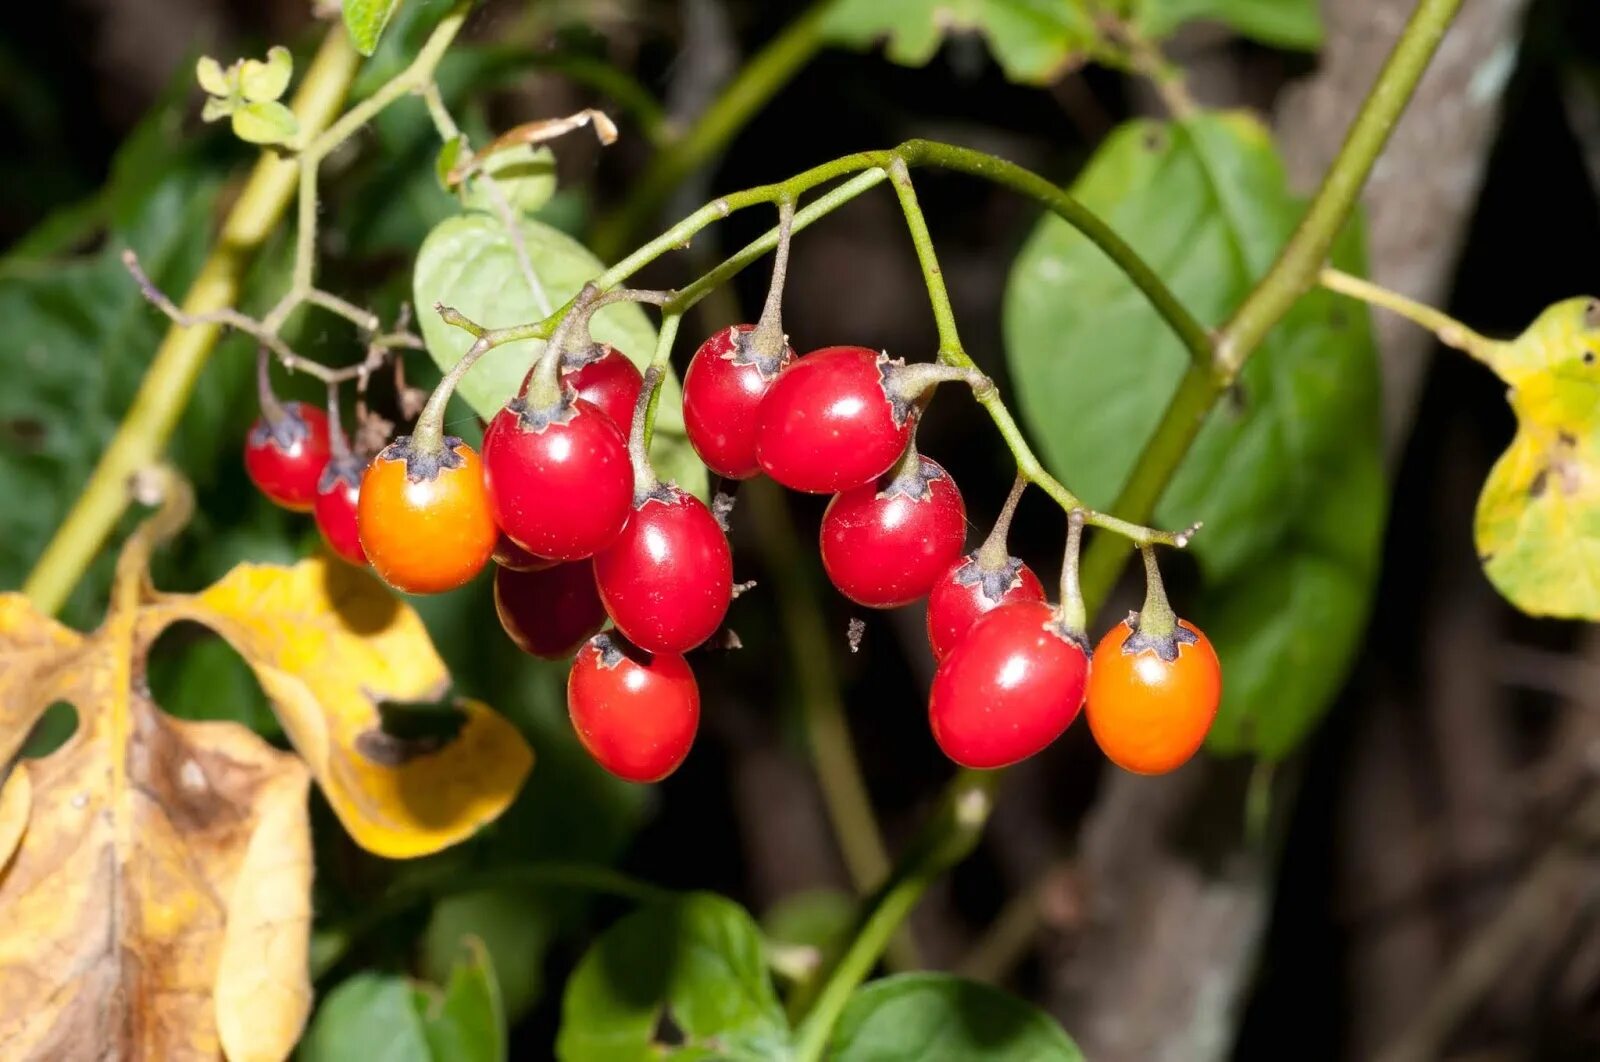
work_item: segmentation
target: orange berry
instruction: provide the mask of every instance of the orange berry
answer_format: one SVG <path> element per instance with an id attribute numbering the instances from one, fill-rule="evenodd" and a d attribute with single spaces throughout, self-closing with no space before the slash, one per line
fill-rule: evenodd
<path id="1" fill-rule="evenodd" d="M 1136 632 L 1131 620 L 1119 623 L 1102 638 L 1095 651 L 1090 670 L 1085 713 L 1093 736 L 1106 756 L 1123 769 L 1140 774 L 1166 774 L 1188 761 L 1201 746 L 1215 717 L 1221 694 L 1221 666 L 1208 638 L 1188 621 L 1181 620 L 1170 645 L 1173 655 L 1169 661 L 1155 645 L 1126 645 Z"/>
<path id="2" fill-rule="evenodd" d="M 435 593 L 453 589 L 471 580 L 488 562 L 497 541 L 498 529 L 492 519 L 479 454 L 455 436 L 444 438 L 444 453 L 434 456 L 412 448 L 410 437 L 400 437 L 384 449 L 370 464 L 361 482 L 357 518 L 361 543 L 374 570 L 392 587 L 408 593 Z"/>

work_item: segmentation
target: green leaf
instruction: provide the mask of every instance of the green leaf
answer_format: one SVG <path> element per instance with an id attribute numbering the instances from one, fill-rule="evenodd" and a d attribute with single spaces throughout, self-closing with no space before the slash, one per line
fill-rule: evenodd
<path id="1" fill-rule="evenodd" d="M 290 52 L 284 46 L 272 46 L 265 62 L 251 59 L 244 60 L 241 65 L 239 79 L 240 92 L 245 100 L 251 102 L 266 102 L 278 100 L 286 91 L 292 74 L 293 62 Z"/>
<path id="2" fill-rule="evenodd" d="M 232 115 L 238 107 L 236 101 L 230 98 L 208 97 L 204 102 L 201 114 L 202 120 L 207 123 L 211 123 Z"/>
<path id="3" fill-rule="evenodd" d="M 1323 28 L 1316 0 L 1133 0 L 1133 21 L 1143 34 L 1154 39 L 1169 36 L 1183 24 L 1192 21 L 1214 21 L 1224 23 L 1243 35 L 1277 47 L 1311 51 L 1320 47 L 1323 37 Z"/>
<path id="4" fill-rule="evenodd" d="M 980 1058 L 987 1062 L 1080 1062 L 1084 1056 L 1057 1023 L 1042 1011 L 996 988 L 941 973 L 914 973 L 885 978 L 867 984 L 852 996 L 839 1018 L 828 1057 L 831 1062 L 962 1062 Z"/>
<path id="5" fill-rule="evenodd" d="M 431 978 L 442 981 L 468 942 L 480 941 L 487 949 L 505 1011 L 513 1021 L 538 999 L 543 986 L 543 960 L 556 927 L 552 906 L 523 886 L 499 886 L 446 896 L 436 904 L 422 939 L 422 971 Z"/>
<path id="6" fill-rule="evenodd" d="M 1302 298 L 1247 365 L 1236 390 L 1215 408 L 1156 509 L 1156 523 L 1177 528 L 1202 519 L 1207 525 L 1191 547 L 1201 566 L 1204 593 L 1183 612 L 1208 629 L 1224 665 L 1224 701 L 1209 743 L 1214 750 L 1282 757 L 1302 738 L 1336 693 L 1364 625 L 1378 559 L 1383 511 L 1376 358 L 1365 313 L 1320 290 Z M 1130 474 L 1187 367 L 1187 354 L 1135 289 L 1096 247 L 1052 216 L 1041 222 L 1014 265 L 1004 304 L 1006 345 L 1022 411 L 1054 469 L 1093 506 L 1109 506 Z M 1131 122 L 1110 136 L 1072 190 L 1130 242 L 1204 324 L 1221 324 L 1267 269 L 1297 221 L 1301 206 L 1288 192 L 1281 162 L 1266 130 L 1243 115 L 1201 115 L 1183 124 Z M 1359 269 L 1360 249 L 1349 233 L 1333 254 L 1344 268 Z"/>
<path id="7" fill-rule="evenodd" d="M 837 0 L 823 19 L 823 36 L 833 43 L 863 49 L 885 39 L 887 58 L 902 65 L 921 66 L 931 61 L 948 33 L 980 32 L 1009 79 L 1032 84 L 1049 84 L 1098 49 L 1100 39 L 1089 6 L 1082 0 Z"/>
<path id="8" fill-rule="evenodd" d="M 556 190 L 555 157 L 548 146 L 517 145 L 492 155 L 484 162 L 480 171 L 469 179 L 463 193 L 463 202 L 470 209 L 492 212 L 495 207 L 484 182 L 484 173 L 492 177 L 514 211 L 530 215 L 548 202 Z"/>
<path id="9" fill-rule="evenodd" d="M 519 266 L 511 239 L 500 220 L 480 213 L 450 218 L 432 229 L 417 256 L 414 279 L 414 295 L 424 340 L 433 359 L 444 370 L 455 364 L 473 342 L 468 334 L 444 323 L 431 308 L 438 302 L 455 308 L 490 329 L 539 319 L 575 295 L 584 283 L 603 272 L 604 266 L 580 243 L 536 219 L 523 219 L 518 227 L 544 299 L 530 289 Z M 545 346 L 542 340 L 528 340 L 491 349 L 463 379 L 457 393 L 484 418 L 491 418 L 517 392 L 527 372 Z M 707 475 L 684 436 L 680 387 L 670 374 L 663 385 L 651 455 L 659 473 L 704 498 L 708 489 Z M 623 303 L 603 308 L 590 320 L 593 338 L 616 347 L 642 367 L 654 354 L 655 331 L 644 311 L 635 304 Z"/>
<path id="10" fill-rule="evenodd" d="M 776 902 L 763 916 L 762 925 L 768 939 L 777 943 L 816 948 L 825 962 L 833 957 L 848 940 L 859 905 L 854 897 L 840 890 L 817 889 L 795 893 Z"/>
<path id="11" fill-rule="evenodd" d="M 300 1062 L 347 1062 L 357 1050 L 362 1062 L 433 1062 L 411 985 L 404 977 L 362 972 L 339 984 L 322 1000 L 297 1051 Z"/>
<path id="12" fill-rule="evenodd" d="M 234 88 L 228 75 L 217 60 L 209 56 L 202 56 L 196 62 L 196 78 L 203 91 L 212 96 L 223 97 L 231 94 Z"/>
<path id="13" fill-rule="evenodd" d="M 422 1018 L 424 1035 L 432 1057 L 440 1062 L 499 1062 L 506 1057 L 505 1022 L 493 966 L 481 939 L 471 938 L 466 943 L 465 953 L 453 968 L 443 992 L 429 985 L 414 989 L 413 1000 Z"/>
<path id="14" fill-rule="evenodd" d="M 343 0 L 342 7 L 343 18 L 357 51 L 364 56 L 371 56 L 376 49 L 385 28 L 399 6 L 401 0 Z"/>
<path id="15" fill-rule="evenodd" d="M 240 139 L 257 144 L 282 144 L 293 138 L 298 131 L 298 122 L 293 112 L 283 104 L 273 101 L 246 103 L 232 112 L 232 129 Z"/>
<path id="16" fill-rule="evenodd" d="M 588 951 L 568 982 L 556 1050 L 558 1057 L 569 1062 L 632 1062 L 668 1057 L 679 1059 L 713 1057 L 729 1060 L 768 1060 L 786 1057 L 789 1043 L 788 1025 L 767 973 L 760 933 L 748 914 L 735 903 L 712 894 L 698 893 L 639 909 L 607 930 Z M 655 1039 L 664 1011 L 680 1035 L 671 1047 Z"/>
<path id="17" fill-rule="evenodd" d="M 435 174 L 439 187 L 446 192 L 453 190 L 448 177 L 458 163 L 463 146 L 463 137 L 458 134 L 445 141 L 440 147 L 435 159 Z"/>

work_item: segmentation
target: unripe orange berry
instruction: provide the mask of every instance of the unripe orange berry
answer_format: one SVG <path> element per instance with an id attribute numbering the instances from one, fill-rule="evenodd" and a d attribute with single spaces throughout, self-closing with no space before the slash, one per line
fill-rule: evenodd
<path id="1" fill-rule="evenodd" d="M 1115 626 L 1099 642 L 1091 664 L 1085 713 L 1092 733 L 1105 755 L 1120 767 L 1138 774 L 1164 774 L 1186 763 L 1201 746 L 1213 722 L 1221 696 L 1221 669 L 1216 653 L 1206 636 L 1188 621 L 1180 620 L 1171 643 L 1172 659 L 1166 659 L 1160 649 L 1134 641 L 1135 629 L 1131 619 Z"/>
<path id="2" fill-rule="evenodd" d="M 489 562 L 499 533 L 491 516 L 480 458 L 472 448 L 456 437 L 444 438 L 444 452 L 438 456 L 416 450 L 408 437 L 400 437 L 378 454 L 363 476 L 358 503 L 358 525 L 361 544 L 374 570 L 392 587 L 408 593 L 435 593 L 453 589 L 472 579 Z"/>

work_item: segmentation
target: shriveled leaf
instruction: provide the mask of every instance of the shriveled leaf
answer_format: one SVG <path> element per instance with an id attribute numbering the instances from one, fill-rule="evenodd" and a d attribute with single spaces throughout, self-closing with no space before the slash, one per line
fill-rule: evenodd
<path id="1" fill-rule="evenodd" d="M 32 806 L 32 788 L 27 770 L 12 770 L 0 787 L 0 876 L 4 872 L 26 829 Z"/>
<path id="2" fill-rule="evenodd" d="M 496 152 L 484 161 L 479 171 L 467 179 L 462 202 L 470 209 L 493 212 L 494 204 L 489 189 L 484 187 L 486 178 L 492 178 L 512 209 L 522 214 L 531 214 L 547 203 L 556 190 L 555 154 L 549 147 L 520 144 Z"/>
<path id="3" fill-rule="evenodd" d="M 1148 38 L 1159 39 L 1170 35 L 1184 23 L 1192 21 L 1213 21 L 1226 24 L 1241 34 L 1267 44 L 1290 49 L 1315 50 L 1322 44 L 1323 28 L 1316 0 L 1131 0 L 1132 17 L 1135 24 Z"/>
<path id="4" fill-rule="evenodd" d="M 1210 740 L 1213 750 L 1281 757 L 1290 751 L 1330 703 L 1359 640 L 1376 571 L 1383 511 L 1376 359 L 1365 313 L 1321 291 L 1302 298 L 1247 365 L 1235 391 L 1219 401 L 1156 509 L 1156 522 L 1177 528 L 1202 519 L 1207 526 L 1192 544 L 1206 584 L 1199 600 L 1178 606 L 1209 630 L 1224 665 L 1224 701 Z M 1095 506 L 1112 503 L 1179 384 L 1189 356 L 1139 293 L 1093 244 L 1051 216 L 1042 221 L 1014 265 L 1003 311 L 1007 351 L 1022 410 L 1056 473 Z M 1300 215 L 1273 144 L 1262 126 L 1242 115 L 1202 115 L 1183 123 L 1131 122 L 1110 136 L 1072 190 L 1130 242 L 1204 324 L 1221 324 L 1270 265 Z M 1359 269 L 1360 245 L 1350 234 L 1336 247 L 1334 260 Z"/>
<path id="5" fill-rule="evenodd" d="M 1057 1023 L 1044 1012 L 994 987 L 942 973 L 913 973 L 884 978 L 865 985 L 852 996 L 840 1016 L 828 1056 L 831 1062 L 959 1062 L 980 1058 L 988 1062 L 1080 1062 L 1085 1057 Z"/>
<path id="6" fill-rule="evenodd" d="M 1488 578 L 1509 601 L 1529 614 L 1600 621 L 1600 300 L 1576 297 L 1551 306 L 1514 342 L 1494 345 L 1490 365 L 1509 386 L 1509 400 L 1517 418 L 1517 432 L 1509 448 L 1495 464 L 1479 498 L 1475 523 L 1477 548 Z"/>
<path id="7" fill-rule="evenodd" d="M 540 319 L 569 300 L 588 281 L 603 272 L 604 267 L 583 245 L 540 221 L 524 218 L 518 227 L 540 290 L 532 291 L 519 264 L 511 238 L 497 217 L 474 213 L 448 219 L 432 229 L 417 256 L 413 288 L 423 336 L 433 360 L 444 370 L 454 365 L 472 344 L 472 337 L 445 323 L 431 308 L 436 302 L 451 306 L 486 328 L 501 327 Z M 545 344 L 539 340 L 528 340 L 491 349 L 464 377 L 457 391 L 481 417 L 490 418 L 515 394 Z M 708 488 L 707 474 L 685 439 L 681 407 L 681 388 L 670 374 L 663 385 L 651 455 L 660 473 L 703 498 Z M 634 303 L 620 303 L 600 309 L 590 321 L 594 339 L 615 346 L 637 364 L 646 365 L 654 352 L 655 331 L 644 311 Z"/>
<path id="8" fill-rule="evenodd" d="M 116 611 L 93 636 L 68 638 L 47 618 L 29 614 L 19 594 L 1 597 L 0 675 L 26 668 L 32 680 L 0 688 L 4 747 L 14 749 L 31 721 L 57 700 L 75 704 L 81 722 L 69 741 L 47 757 L 15 763 L 0 805 L 9 805 L 24 784 L 31 790 L 26 830 L 0 883 L 0 1026 L 9 1059 L 127 1057 L 268 1059 L 285 1058 L 297 1039 L 311 1001 L 306 969 L 311 865 L 306 805 L 309 775 L 296 757 L 274 750 L 245 728 L 233 723 L 185 723 L 165 716 L 146 696 L 140 674 L 144 653 L 164 622 L 159 614 Z M 58 655 L 46 662 L 39 654 L 41 643 L 55 642 Z"/>
<path id="9" fill-rule="evenodd" d="M 448 675 L 416 613 L 363 570 L 319 557 L 288 567 L 242 564 L 202 594 L 172 602 L 174 611 L 213 627 L 243 655 L 273 702 L 286 731 L 351 836 L 369 850 L 393 859 L 427 855 L 467 838 L 506 809 L 532 766 L 532 753 L 515 728 L 489 707 L 470 700 L 422 713 L 405 705 L 439 701 L 449 688 Z"/>
<path id="10" fill-rule="evenodd" d="M 247 103 L 232 111 L 232 129 L 240 139 L 257 144 L 281 144 L 290 140 L 298 133 L 298 122 L 293 112 L 283 104 L 271 100 Z"/>
<path id="11" fill-rule="evenodd" d="M 838 0 L 824 17 L 823 34 L 834 43 L 862 49 L 885 40 L 887 58 L 902 65 L 923 66 L 933 58 L 946 36 L 963 33 L 980 33 L 1010 80 L 1045 85 L 1082 62 L 1098 47 L 1100 39 L 1090 5 L 1080 0 Z"/>
<path id="12" fill-rule="evenodd" d="M 234 90 L 228 75 L 217 60 L 209 56 L 201 56 L 196 63 L 196 78 L 203 91 L 212 96 L 227 96 Z"/>
<path id="13" fill-rule="evenodd" d="M 271 48 L 265 61 L 246 59 L 240 65 L 239 86 L 242 97 L 248 102 L 264 102 L 278 100 L 286 91 L 292 74 L 293 62 L 291 54 L 288 49 L 280 45 Z"/>
<path id="14" fill-rule="evenodd" d="M 343 19 L 358 52 L 364 56 L 372 56 L 384 31 L 400 4 L 400 0 L 342 0 Z"/>
<path id="15" fill-rule="evenodd" d="M 697 893 L 641 908 L 609 928 L 589 950 L 568 982 L 556 1050 L 559 1058 L 573 1062 L 628 1062 L 663 1058 L 713 1057 L 730 1060 L 764 1060 L 786 1057 L 790 1030 L 767 973 L 760 933 L 750 916 L 737 904 L 712 894 Z M 664 1012 L 681 1035 L 681 1043 L 663 1044 L 655 1038 Z"/>

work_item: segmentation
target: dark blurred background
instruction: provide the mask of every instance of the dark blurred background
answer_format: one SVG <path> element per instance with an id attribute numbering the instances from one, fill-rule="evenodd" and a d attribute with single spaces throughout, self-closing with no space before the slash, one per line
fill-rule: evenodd
<path id="1" fill-rule="evenodd" d="M 1240 763 L 1199 762 L 1157 787 L 1107 769 L 1082 726 L 1010 776 L 984 844 L 919 910 L 913 924 L 924 963 L 993 977 L 1050 1009 L 1096 1058 L 1372 1058 L 1583 1058 L 1600 1056 L 1600 786 L 1600 640 L 1588 627 L 1519 617 L 1481 576 L 1470 539 L 1476 492 L 1514 427 L 1498 381 L 1407 323 L 1378 318 L 1392 502 L 1381 580 L 1365 647 L 1342 694 L 1308 746 L 1269 778 Z M 1376 175 L 1366 198 L 1372 275 L 1495 336 L 1515 335 L 1550 301 L 1600 291 L 1600 7 L 1591 0 L 1470 0 Z M 0 245 L 11 246 L 51 218 L 50 261 L 94 253 L 115 149 L 153 109 L 202 140 L 210 174 L 237 173 L 249 151 L 202 133 L 187 75 L 200 50 L 227 57 L 310 40 L 305 0 L 70 0 L 8 20 L 0 45 Z M 759 912 L 804 892 L 825 912 L 849 884 L 807 761 L 776 609 L 745 607 L 734 614 L 746 648 L 701 669 L 707 711 L 702 742 L 683 770 L 650 796 L 607 794 L 570 829 L 605 832 L 594 853 L 661 884 L 723 890 Z M 843 152 L 924 136 L 982 147 L 1067 183 L 1116 121 L 1159 108 L 1150 91 L 1114 72 L 1090 68 L 1042 89 L 1008 83 L 978 40 L 956 39 L 922 69 L 898 67 L 877 54 L 824 50 L 736 138 L 726 156 L 679 188 L 660 221 L 721 192 L 779 178 Z M 594 90 L 539 63 L 539 54 L 581 52 L 629 71 L 688 123 L 742 61 L 801 11 L 801 4 L 736 0 L 545 2 L 491 0 L 468 23 L 468 42 L 513 42 L 530 56 L 479 91 L 492 129 L 605 101 Z M 931 671 L 915 610 L 869 616 L 861 653 L 844 650 L 849 607 L 818 580 L 809 548 L 786 554 L 771 511 L 735 524 L 739 576 L 769 584 L 770 565 L 798 565 L 820 599 L 841 695 L 891 851 L 921 820 L 950 769 L 928 738 L 921 702 Z M 1202 103 L 1253 107 L 1272 120 L 1301 191 L 1313 187 L 1410 4 L 1397 0 L 1326 0 L 1327 43 L 1319 56 L 1277 52 L 1209 28 L 1187 30 L 1169 45 Z M 923 357 L 937 345 L 922 286 L 894 201 L 871 194 L 797 241 L 785 317 L 797 349 L 850 341 Z M 1036 214 L 1016 196 L 933 172 L 918 181 L 970 350 L 1004 385 L 998 311 L 1008 267 Z M 407 256 L 433 219 L 371 171 L 390 157 L 335 162 L 326 203 L 329 287 L 383 306 L 406 296 Z M 305 532 L 242 498 L 222 444 L 194 557 L 175 563 L 174 578 L 200 580 L 231 559 L 294 555 Z M 967 403 L 939 403 L 921 441 L 964 485 L 976 542 L 1010 484 L 1009 461 Z M 536 1058 L 560 1014 L 554 985 L 612 907 L 583 912 L 569 903 L 544 912 L 517 1039 Z M 650 155 L 623 119 L 623 141 L 604 152 L 578 137 L 558 146 L 566 226 L 578 230 L 619 200 Z M 225 652 L 174 641 L 168 702 L 255 697 Z M 469 645 L 481 586 L 460 606 L 427 606 L 431 627 L 464 684 L 494 690 L 505 654 Z M 1023 505 L 1012 544 L 1050 582 L 1059 566 L 1060 520 L 1035 492 Z M 361 947 L 342 966 L 423 964 L 445 915 L 416 910 L 405 934 Z M 250 405 L 246 350 L 219 351 L 238 366 L 207 373 L 222 440 L 242 434 Z M 319 909 L 338 912 L 382 874 L 349 853 L 322 852 Z M 752 269 L 684 331 L 694 337 L 760 305 L 766 269 Z M 567 801 L 584 775 L 554 737 L 545 799 Z M 1268 792 L 1272 842 L 1259 850 L 1240 841 L 1246 799 Z M 47 409 L 38 424 L 8 423 L 0 443 L 26 447 L 72 423 Z M 530 717 L 552 726 L 553 672 L 528 677 Z M 770 217 L 737 215 L 720 238 L 730 249 L 768 226 Z M 46 526 L 8 553 L 4 585 L 15 585 Z M 822 503 L 790 499 L 799 541 L 812 539 Z M 401 126 L 367 137 L 432 161 Z M 46 266 L 12 254 L 0 269 L 0 287 Z M 117 349 L 118 373 L 135 378 L 150 345 Z M 1203 1028 L 1171 1000 L 1212 995 Z M 683 280 L 686 265 L 670 261 L 645 278 L 664 285 Z M 325 357 L 348 337 L 319 332 L 306 346 Z M 80 594 L 73 619 L 92 620 L 94 603 Z"/>

